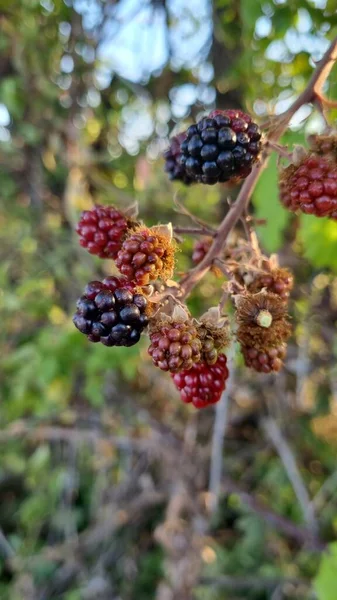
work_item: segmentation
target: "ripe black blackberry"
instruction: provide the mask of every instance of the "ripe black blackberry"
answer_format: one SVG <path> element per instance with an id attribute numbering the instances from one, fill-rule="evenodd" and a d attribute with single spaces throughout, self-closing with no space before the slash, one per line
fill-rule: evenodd
<path id="1" fill-rule="evenodd" d="M 186 133 L 182 133 L 175 136 L 170 139 L 170 145 L 168 149 L 164 152 L 165 165 L 164 169 L 168 174 L 170 180 L 174 180 L 181 181 L 186 185 L 190 185 L 193 181 L 187 174 L 185 170 L 180 161 L 181 155 L 181 144 L 186 138 Z"/>
<path id="2" fill-rule="evenodd" d="M 217 110 L 210 113 L 209 117 L 202 118 L 197 124 L 190 126 L 186 133 L 186 138 L 181 145 L 181 152 L 180 163 L 190 178 L 194 181 L 209 184 L 228 181 L 236 181 L 246 177 L 251 171 L 253 164 L 258 160 L 261 147 L 261 133 L 257 124 L 253 122 L 250 116 L 238 110 L 229 110 L 223 111 Z"/>
<path id="3" fill-rule="evenodd" d="M 86 287 L 84 293 L 77 302 L 77 310 L 73 318 L 73 322 L 79 331 L 86 335 L 91 342 L 100 342 L 107 346 L 132 346 L 138 342 L 141 334 L 148 323 L 148 302 L 145 296 L 133 288 L 125 278 L 107 277 L 102 281 L 92 281 Z"/>

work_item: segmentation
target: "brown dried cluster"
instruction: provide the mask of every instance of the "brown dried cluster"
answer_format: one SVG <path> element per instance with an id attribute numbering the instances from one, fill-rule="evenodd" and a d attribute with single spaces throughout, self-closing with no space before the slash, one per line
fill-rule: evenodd
<path id="1" fill-rule="evenodd" d="M 235 297 L 237 324 L 238 322 L 237 339 L 239 340 L 246 365 L 263 372 L 278 371 L 282 365 L 282 359 L 285 355 L 285 344 L 291 333 L 291 328 L 287 318 L 287 305 L 278 295 L 263 291 L 255 294 L 247 293 Z"/>

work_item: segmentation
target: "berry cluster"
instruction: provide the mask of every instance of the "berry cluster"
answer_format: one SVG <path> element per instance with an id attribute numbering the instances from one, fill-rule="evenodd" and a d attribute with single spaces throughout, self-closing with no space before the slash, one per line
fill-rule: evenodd
<path id="1" fill-rule="evenodd" d="M 333 219 L 337 219 L 337 163 L 332 161 L 328 157 L 309 154 L 301 162 L 298 166 L 292 164 L 282 171 L 280 177 L 280 198 L 283 205 L 289 210 L 295 212 L 299 210 L 307 214 L 311 214 L 320 217 L 328 216 Z"/>
<path id="2" fill-rule="evenodd" d="M 77 225 L 76 230 L 80 237 L 79 243 L 92 254 L 97 255 L 101 258 L 108 258 L 115 259 L 121 247 L 122 241 L 130 228 L 134 227 L 135 223 L 124 215 L 113 206 L 106 206 L 96 205 L 91 211 L 83 211 L 80 219 Z"/>
<path id="3" fill-rule="evenodd" d="M 253 122 L 250 116 L 238 110 L 228 110 L 224 111 L 215 111 L 207 117 L 203 118 L 196 124 L 189 127 L 186 133 L 186 138 L 181 144 L 181 155 L 178 161 L 187 175 L 194 181 L 212 185 L 218 182 L 235 181 L 246 177 L 251 171 L 253 164 L 258 160 L 261 147 L 261 133 L 257 124 Z"/>
<path id="4" fill-rule="evenodd" d="M 191 403 L 197 408 L 204 408 L 219 401 L 229 375 L 227 367 L 227 360 L 225 354 L 220 354 L 215 364 L 209 365 L 203 362 L 194 365 L 191 369 L 180 372 L 176 374 L 172 374 L 173 381 L 175 385 L 180 392 L 183 402 L 187 403 Z"/>
<path id="5" fill-rule="evenodd" d="M 174 273 L 175 247 L 171 226 L 157 226 L 150 228 L 131 219 L 114 207 L 98 205 L 90 211 L 84 211 L 77 226 L 81 246 L 102 258 L 112 258 L 121 275 L 90 282 L 77 303 L 77 309 L 73 319 L 75 326 L 93 342 L 100 342 L 107 346 L 131 346 L 137 343 L 148 324 L 150 341 L 148 352 L 155 366 L 170 373 L 183 401 L 199 408 L 218 402 L 228 377 L 227 359 L 223 352 L 229 341 L 229 328 L 225 318 L 221 317 L 219 308 L 212 307 L 198 320 L 193 319 L 181 303 L 176 301 L 174 310 L 170 312 L 169 294 L 164 294 L 166 301 L 161 305 L 168 314 L 152 310 L 161 303 L 161 289 L 150 286 L 145 290 L 144 286 L 159 279 L 168 284 Z M 241 246 L 235 254 L 228 249 L 222 259 L 228 261 L 228 271 L 233 273 L 233 278 L 226 286 L 234 298 L 236 307 L 237 336 L 246 365 L 264 374 L 280 370 L 286 351 L 286 343 L 291 331 L 287 318 L 287 301 L 294 281 L 290 271 L 277 266 L 275 259 L 268 260 L 260 254 L 243 259 Z M 236 182 L 248 175 L 259 158 L 262 145 L 259 127 L 250 116 L 239 110 L 216 110 L 189 127 L 187 131 L 172 138 L 169 149 L 165 153 L 165 169 L 170 179 L 190 183 Z M 280 179 L 281 201 L 290 209 L 337 219 L 337 135 L 316 137 L 312 142 L 314 153 L 305 155 L 297 165 L 293 164 L 283 170 Z M 212 243 L 212 237 L 197 240 L 191 260 L 197 265 L 204 259 Z M 150 302 L 153 290 L 158 294 Z"/>
<path id="6" fill-rule="evenodd" d="M 148 304 L 147 298 L 142 293 L 137 292 L 124 278 L 108 277 L 101 281 L 92 281 L 86 287 L 84 293 L 77 302 L 77 310 L 73 318 L 73 322 L 79 331 L 86 335 L 91 342 L 100 342 L 107 346 L 132 346 L 138 342 L 142 332 L 148 323 L 148 317 L 146 311 Z"/>

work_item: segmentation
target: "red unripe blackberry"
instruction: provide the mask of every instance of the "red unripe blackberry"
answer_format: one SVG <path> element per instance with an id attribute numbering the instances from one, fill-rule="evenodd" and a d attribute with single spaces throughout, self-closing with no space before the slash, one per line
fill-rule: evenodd
<path id="1" fill-rule="evenodd" d="M 211 246 L 213 241 L 211 237 L 207 237 L 199 239 L 195 242 L 192 255 L 192 259 L 193 263 L 197 265 L 198 264 L 202 261 L 208 252 Z"/>
<path id="2" fill-rule="evenodd" d="M 165 166 L 165 170 L 168 174 L 170 180 L 175 180 L 182 181 L 186 185 L 190 185 L 193 181 L 187 174 L 185 170 L 180 161 L 181 155 L 181 144 L 186 138 L 186 133 L 180 133 L 170 139 L 170 145 L 168 149 L 164 152 Z"/>
<path id="3" fill-rule="evenodd" d="M 151 344 L 148 350 L 149 355 L 151 356 L 154 364 L 164 371 L 169 371 L 173 373 L 191 369 L 194 364 L 200 361 L 201 355 L 201 344 L 196 327 L 188 320 L 184 321 L 180 320 L 176 321 L 171 318 L 166 317 L 151 324 L 150 338 Z"/>
<path id="4" fill-rule="evenodd" d="M 126 238 L 118 254 L 116 261 L 116 265 L 124 276 L 130 281 L 134 281 L 140 286 L 146 285 L 150 282 L 160 278 L 164 280 L 171 278 L 173 274 L 175 246 L 172 240 L 172 233 L 166 234 L 161 233 L 165 228 L 157 227 L 149 229 L 144 227 L 137 230 Z"/>
<path id="5" fill-rule="evenodd" d="M 180 163 L 188 175 L 193 181 L 208 184 L 214 184 L 218 182 L 235 181 L 246 177 L 251 171 L 253 164 L 258 160 L 261 147 L 261 133 L 257 124 L 253 122 L 250 116 L 238 110 L 215 110 L 207 117 L 202 118 L 198 123 L 189 127 L 186 133 L 186 140 L 181 143 L 181 152 Z"/>
<path id="6" fill-rule="evenodd" d="M 245 365 L 259 372 L 268 373 L 273 372 L 277 372 L 283 367 L 283 360 L 286 355 L 286 344 L 281 344 L 277 346 L 260 350 L 253 347 L 245 346 L 241 346 L 241 351 L 244 357 Z"/>
<path id="7" fill-rule="evenodd" d="M 227 360 L 225 354 L 220 354 L 216 363 L 212 365 L 202 362 L 194 365 L 190 370 L 171 375 L 175 385 L 180 392 L 183 402 L 187 403 L 191 403 L 197 408 L 204 408 L 219 401 L 229 375 L 227 367 Z"/>
<path id="8" fill-rule="evenodd" d="M 83 211 L 80 219 L 76 227 L 76 230 L 80 237 L 80 245 L 85 248 L 92 254 L 97 255 L 101 258 L 106 258 L 115 259 L 127 232 L 131 228 L 135 226 L 135 222 L 128 218 L 113 206 L 105 206 L 97 205 L 91 210 L 87 211 Z"/>
<path id="9" fill-rule="evenodd" d="M 132 346 L 138 342 L 142 332 L 149 322 L 147 314 L 148 302 L 146 297 L 131 286 L 125 278 L 107 277 L 102 282 L 96 281 L 88 283 L 83 294 L 77 302 L 77 310 L 73 318 L 73 322 L 79 331 L 86 335 L 91 342 L 100 342 L 107 346 Z"/>
<path id="10" fill-rule="evenodd" d="M 281 172 L 279 185 L 280 187 L 280 199 L 283 205 L 291 211 L 295 211 L 299 210 L 307 214 L 312 214 L 318 217 L 323 217 L 328 216 L 333 219 L 337 218 L 337 164 L 332 162 L 326 157 L 322 157 L 312 154 L 304 158 L 298 166 L 290 165 Z"/>

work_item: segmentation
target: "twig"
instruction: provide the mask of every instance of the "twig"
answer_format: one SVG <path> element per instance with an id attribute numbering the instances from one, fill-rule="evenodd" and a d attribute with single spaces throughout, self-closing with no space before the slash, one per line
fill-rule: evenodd
<path id="1" fill-rule="evenodd" d="M 254 589 L 255 590 L 265 590 L 272 591 L 278 587 L 286 584 L 301 585 L 305 584 L 310 586 L 310 582 L 301 579 L 293 578 L 278 578 L 258 576 L 249 576 L 245 575 L 244 577 L 223 575 L 221 576 L 213 577 L 205 576 L 200 578 L 200 585 L 206 585 L 212 588 L 220 589 L 223 588 L 228 588 L 234 590 L 242 591 Z"/>
<path id="2" fill-rule="evenodd" d="M 333 500 L 334 499 L 337 482 L 337 470 L 335 470 L 324 482 L 316 494 L 312 499 L 311 504 L 314 510 L 321 509 L 326 502 L 328 494 L 332 495 Z"/>
<path id="3" fill-rule="evenodd" d="M 0 432 L 0 444 L 9 440 L 18 438 L 20 439 L 25 438 L 34 442 L 47 441 L 64 441 L 74 445 L 91 442 L 96 444 L 103 440 L 109 442 L 113 445 L 121 449 L 130 449 L 131 447 L 140 451 L 146 451 L 156 448 L 157 442 L 152 435 L 147 439 L 134 439 L 127 436 L 117 436 L 106 434 L 100 431 L 96 431 L 92 429 L 69 428 L 58 426 L 41 425 L 35 426 L 31 424 L 27 424 L 23 421 L 16 421 L 8 428 Z"/>
<path id="4" fill-rule="evenodd" d="M 3 558 L 5 560 L 12 559 L 15 555 L 15 553 L 12 547 L 5 536 L 1 528 L 0 531 L 0 554 Z"/>
<path id="5" fill-rule="evenodd" d="M 319 529 L 313 506 L 299 469 L 292 451 L 287 441 L 283 435 L 276 421 L 273 418 L 269 417 L 262 420 L 262 427 L 265 433 L 266 437 L 270 440 L 278 454 L 283 464 L 299 504 L 302 510 L 304 518 L 309 528 L 317 535 Z"/>
<path id="6" fill-rule="evenodd" d="M 229 404 L 230 396 L 233 385 L 234 377 L 234 367 L 235 345 L 233 341 L 227 356 L 229 373 L 229 377 L 227 381 L 226 388 L 223 393 L 221 399 L 216 406 L 213 432 L 211 456 L 210 475 L 209 488 L 210 496 L 208 508 L 211 514 L 217 510 L 223 470 L 223 456 L 224 438 L 228 422 Z"/>
<path id="7" fill-rule="evenodd" d="M 275 142 L 269 141 L 267 141 L 267 145 L 273 150 L 281 157 L 287 158 L 287 159 L 291 161 L 292 159 L 292 153 L 288 151 L 289 150 L 285 147 Z"/>
<path id="8" fill-rule="evenodd" d="M 243 490 L 234 482 L 228 478 L 224 478 L 223 491 L 225 494 L 232 493 L 238 496 L 247 507 L 262 518 L 266 523 L 283 533 L 287 537 L 296 540 L 299 544 L 304 545 L 316 551 L 321 551 L 325 549 L 326 545 L 313 531 L 302 526 L 297 525 L 288 519 L 276 513 L 263 503 L 257 500 L 249 493 Z"/>
<path id="9" fill-rule="evenodd" d="M 204 227 L 196 228 L 188 227 L 184 227 L 176 226 L 178 227 L 174 227 L 174 233 L 177 234 L 184 234 L 202 236 L 206 235 L 212 237 L 214 237 L 215 233 L 212 229 Z"/>

